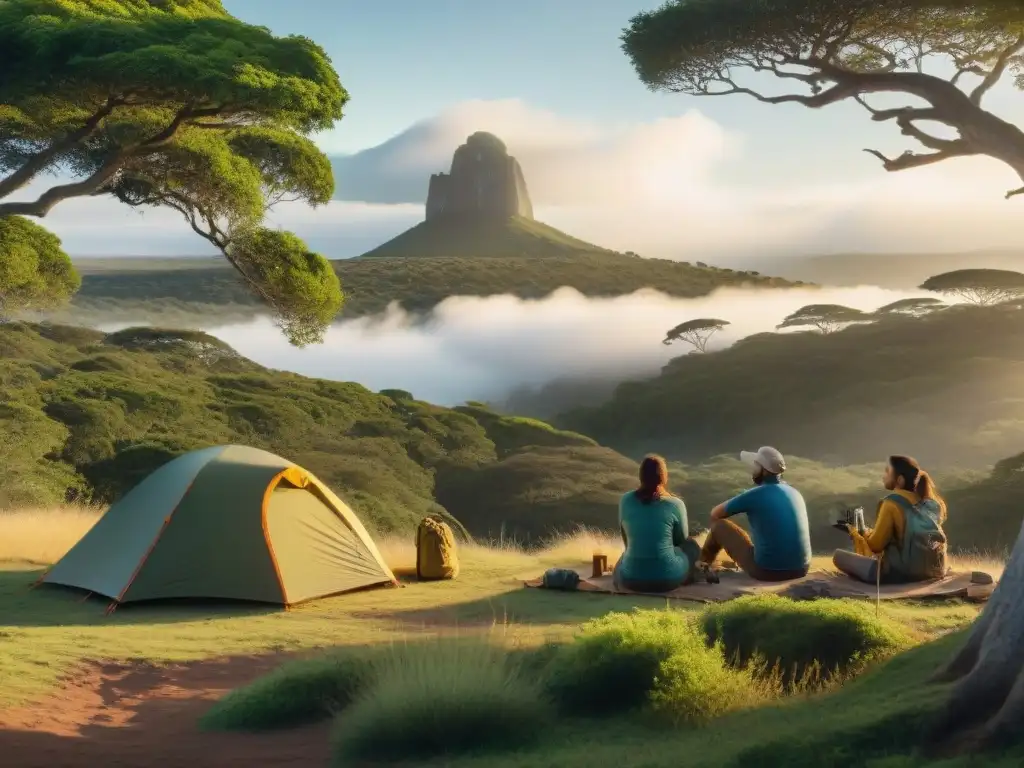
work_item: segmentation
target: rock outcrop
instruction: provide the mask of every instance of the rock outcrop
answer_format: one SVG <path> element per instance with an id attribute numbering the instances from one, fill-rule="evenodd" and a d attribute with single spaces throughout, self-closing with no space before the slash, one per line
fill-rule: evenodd
<path id="1" fill-rule="evenodd" d="M 525 179 L 518 161 L 508 154 L 506 146 L 498 137 L 486 132 L 475 132 L 454 152 L 450 172 L 435 174 L 430 177 L 426 207 L 426 220 L 449 217 L 488 218 L 502 219 L 517 216 L 533 220 L 533 211 Z"/>

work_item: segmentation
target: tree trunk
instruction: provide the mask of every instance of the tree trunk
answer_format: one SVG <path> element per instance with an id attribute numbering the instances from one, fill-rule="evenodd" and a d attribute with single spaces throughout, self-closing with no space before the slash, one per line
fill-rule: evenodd
<path id="1" fill-rule="evenodd" d="M 1024 721 L 1024 526 L 1023 524 L 1005 570 L 991 598 L 976 621 L 965 645 L 933 678 L 933 682 L 954 684 L 932 732 L 931 742 L 936 749 L 981 749 L 1000 746 L 1020 738 L 1021 725 Z"/>

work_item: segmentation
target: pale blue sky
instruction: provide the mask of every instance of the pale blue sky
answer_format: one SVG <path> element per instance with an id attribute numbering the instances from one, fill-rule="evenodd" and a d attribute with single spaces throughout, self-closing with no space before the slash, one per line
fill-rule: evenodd
<path id="1" fill-rule="evenodd" d="M 346 118 L 322 142 L 330 151 L 351 152 L 373 146 L 451 104 L 471 99 L 517 98 L 568 117 L 613 122 L 644 122 L 697 108 L 727 129 L 747 134 L 748 145 L 759 161 L 734 169 L 745 180 L 765 181 L 797 161 L 809 177 L 826 178 L 838 173 L 859 175 L 878 171 L 859 154 L 858 133 L 891 138 L 894 132 L 871 125 L 859 105 L 842 105 L 814 113 L 795 105 L 765 106 L 745 97 L 701 98 L 651 92 L 639 81 L 620 46 L 619 35 L 635 13 L 661 6 L 661 0 L 519 0 L 513 3 L 492 0 L 224 0 L 229 12 L 248 22 L 263 25 L 280 34 L 303 34 L 319 42 L 328 52 L 352 98 Z"/>
<path id="2" fill-rule="evenodd" d="M 345 119 L 317 142 L 336 158 L 337 200 L 316 212 L 294 206 L 275 214 L 274 224 L 293 230 L 332 259 L 358 255 L 421 220 L 429 174 L 446 169 L 453 151 L 473 130 L 490 130 L 504 137 L 524 168 L 538 218 L 579 237 L 609 247 L 674 258 L 861 250 L 928 250 L 1015 246 L 1021 242 L 1019 215 L 1022 199 L 1003 201 L 1003 192 L 1021 183 L 1009 168 L 991 159 L 958 160 L 907 173 L 888 174 L 862 148 L 873 147 L 893 156 L 917 147 L 891 124 L 874 123 L 854 101 L 814 111 L 797 105 L 767 105 L 745 96 L 706 98 L 650 92 L 641 84 L 620 46 L 620 33 L 635 13 L 660 6 L 660 0 L 268 0 L 222 0 L 231 14 L 280 34 L 304 34 L 325 47 L 351 96 Z M 72 253 L 187 253 L 206 248 L 172 212 L 148 212 L 144 219 L 105 199 L 64 203 L 47 221 Z M 1006 81 L 987 96 L 985 106 L 1002 117 L 1024 124 L 1024 96 Z M 370 193 L 373 185 L 423 191 L 391 199 Z M 777 93 L 790 82 L 768 78 L 764 90 Z"/>

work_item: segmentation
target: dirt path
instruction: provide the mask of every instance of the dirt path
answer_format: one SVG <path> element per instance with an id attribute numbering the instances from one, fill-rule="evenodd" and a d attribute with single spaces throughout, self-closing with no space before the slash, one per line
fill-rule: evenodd
<path id="1" fill-rule="evenodd" d="M 268 734 L 211 734 L 198 731 L 198 720 L 214 700 L 270 670 L 284 660 L 284 654 L 224 658 L 183 664 L 157 665 L 144 662 L 87 664 L 55 693 L 34 705 L 0 712 L 0 764 L 28 768 L 156 768 L 221 768 L 225 766 L 300 766 L 314 768 L 328 765 L 329 724 Z"/>

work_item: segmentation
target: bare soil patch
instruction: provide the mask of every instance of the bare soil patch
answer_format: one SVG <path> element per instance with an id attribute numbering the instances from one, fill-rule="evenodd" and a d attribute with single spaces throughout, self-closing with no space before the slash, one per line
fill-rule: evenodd
<path id="1" fill-rule="evenodd" d="M 329 757 L 328 724 L 261 734 L 204 733 L 199 730 L 198 720 L 217 698 L 263 675 L 293 655 L 277 653 L 257 656 L 242 656 L 172 664 L 155 664 L 147 661 L 90 663 L 79 668 L 58 690 L 35 704 L 0 712 L 0 763 L 25 768 L 161 767 L 216 768 L 235 765 L 256 768 L 263 766 L 327 766 Z"/>

